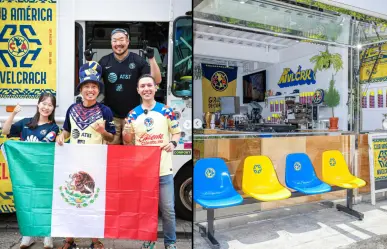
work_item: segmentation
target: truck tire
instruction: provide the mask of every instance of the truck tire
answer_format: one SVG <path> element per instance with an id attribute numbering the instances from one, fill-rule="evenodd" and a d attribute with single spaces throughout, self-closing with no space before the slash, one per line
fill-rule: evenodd
<path id="1" fill-rule="evenodd" d="M 192 162 L 189 162 L 182 167 L 176 175 L 174 179 L 175 204 L 175 211 L 177 216 L 182 219 L 189 221 L 193 221 L 192 204 L 192 190 L 193 192 L 192 183 L 193 183 L 192 178 Z"/>

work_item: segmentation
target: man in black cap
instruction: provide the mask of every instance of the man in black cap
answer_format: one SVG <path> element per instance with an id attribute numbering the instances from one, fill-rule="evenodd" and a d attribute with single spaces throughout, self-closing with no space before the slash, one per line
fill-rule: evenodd
<path id="1" fill-rule="evenodd" d="M 150 74 L 154 77 L 157 84 L 161 83 L 161 75 L 160 70 L 154 56 L 154 50 L 149 47 L 146 49 L 145 54 L 149 60 L 149 64 L 145 59 L 134 53 L 128 52 L 129 42 L 129 35 L 127 31 L 123 29 L 114 29 L 111 34 L 111 44 L 113 52 L 100 59 L 99 63 L 102 67 L 103 73 L 102 75 L 105 87 L 104 97 L 104 104 L 112 110 L 114 118 L 114 122 L 116 127 L 116 133 L 111 144 L 122 144 L 122 130 L 129 111 L 140 104 L 140 97 L 137 92 L 137 82 L 140 77 L 145 74 Z"/>

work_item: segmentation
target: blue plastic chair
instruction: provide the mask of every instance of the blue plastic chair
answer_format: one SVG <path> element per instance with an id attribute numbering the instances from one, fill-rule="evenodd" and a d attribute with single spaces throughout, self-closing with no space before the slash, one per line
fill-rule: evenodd
<path id="1" fill-rule="evenodd" d="M 243 202 L 243 198 L 234 188 L 232 184 L 230 174 L 226 164 L 221 158 L 205 158 L 197 161 L 194 167 L 194 188 L 193 197 L 195 202 L 205 208 L 212 209 L 229 207 L 238 205 Z"/>
<path id="2" fill-rule="evenodd" d="M 311 161 L 308 156 L 304 153 L 295 153 L 293 154 L 289 154 L 286 159 L 286 166 L 285 179 L 287 187 L 298 191 L 302 193 L 310 195 L 319 194 L 331 191 L 331 186 L 323 182 L 317 177 L 313 166 Z"/>

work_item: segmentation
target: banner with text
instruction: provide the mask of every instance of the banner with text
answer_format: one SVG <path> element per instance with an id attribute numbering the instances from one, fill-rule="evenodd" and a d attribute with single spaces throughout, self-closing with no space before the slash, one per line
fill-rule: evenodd
<path id="1" fill-rule="evenodd" d="M 16 211 L 15 209 L 14 200 L 11 181 L 10 177 L 9 172 L 8 166 L 5 159 L 3 155 L 0 150 L 0 214 L 3 213 L 12 213 Z M 7 140 L 6 136 L 1 134 L 1 129 L 0 131 L 0 147 L 3 146 L 4 142 Z"/>
<path id="2" fill-rule="evenodd" d="M 0 10 L 0 21 L 6 25 L 0 25 L 0 66 L 2 69 L 0 72 L 0 99 L 10 99 L 15 104 L 21 99 L 38 99 L 43 92 L 49 92 L 56 96 L 56 28 L 57 24 L 56 9 L 56 0 L 32 1 L 10 1 L 0 0 L 1 5 Z"/>
<path id="3" fill-rule="evenodd" d="M 374 177 L 375 181 L 386 180 L 387 178 L 387 138 L 376 138 L 372 140 L 373 155 L 374 163 Z"/>
<path id="4" fill-rule="evenodd" d="M 202 70 L 203 74 L 202 79 L 203 113 L 210 112 L 215 112 L 220 110 L 220 102 L 219 97 L 228 96 L 236 96 L 237 72 L 238 67 L 230 67 L 219 65 L 206 64 L 202 64 Z"/>
<path id="5" fill-rule="evenodd" d="M 375 44 L 369 48 L 364 50 L 360 54 L 360 59 L 362 63 L 360 70 L 360 84 L 368 83 L 381 82 L 387 81 L 387 56 L 385 52 L 383 52 L 387 50 L 387 44 L 385 43 L 380 47 L 382 51 L 379 51 L 379 46 Z M 373 71 L 371 79 L 370 77 L 372 70 Z M 374 64 L 376 66 L 374 69 Z"/>
<path id="6" fill-rule="evenodd" d="M 368 133 L 369 157 L 370 182 L 371 197 L 371 201 L 372 205 L 376 205 L 376 194 L 378 193 L 387 192 L 387 133 Z"/>

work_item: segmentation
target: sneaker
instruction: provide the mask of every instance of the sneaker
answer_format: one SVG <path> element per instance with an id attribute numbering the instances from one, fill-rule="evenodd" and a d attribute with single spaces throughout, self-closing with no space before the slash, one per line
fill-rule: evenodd
<path id="1" fill-rule="evenodd" d="M 43 242 L 44 244 L 44 249 L 52 249 L 53 247 L 53 239 L 50 237 L 45 237 Z"/>
<path id="2" fill-rule="evenodd" d="M 33 244 L 35 243 L 34 239 L 32 237 L 24 236 L 23 235 L 20 247 L 20 249 L 24 249 L 28 248 Z"/>
<path id="3" fill-rule="evenodd" d="M 168 244 L 170 245 L 165 245 L 165 249 L 177 249 L 176 245 L 174 244 Z"/>
<path id="4" fill-rule="evenodd" d="M 156 249 L 156 247 L 155 242 L 147 241 L 145 242 L 143 242 L 141 249 Z"/>
<path id="5" fill-rule="evenodd" d="M 104 246 L 102 242 L 98 240 L 97 242 L 93 242 L 93 240 L 90 246 L 90 248 L 100 249 L 104 249 Z"/>
<path id="6" fill-rule="evenodd" d="M 76 249 L 77 246 L 76 245 L 74 241 L 70 241 L 64 240 L 64 245 L 61 247 L 57 249 Z"/>

